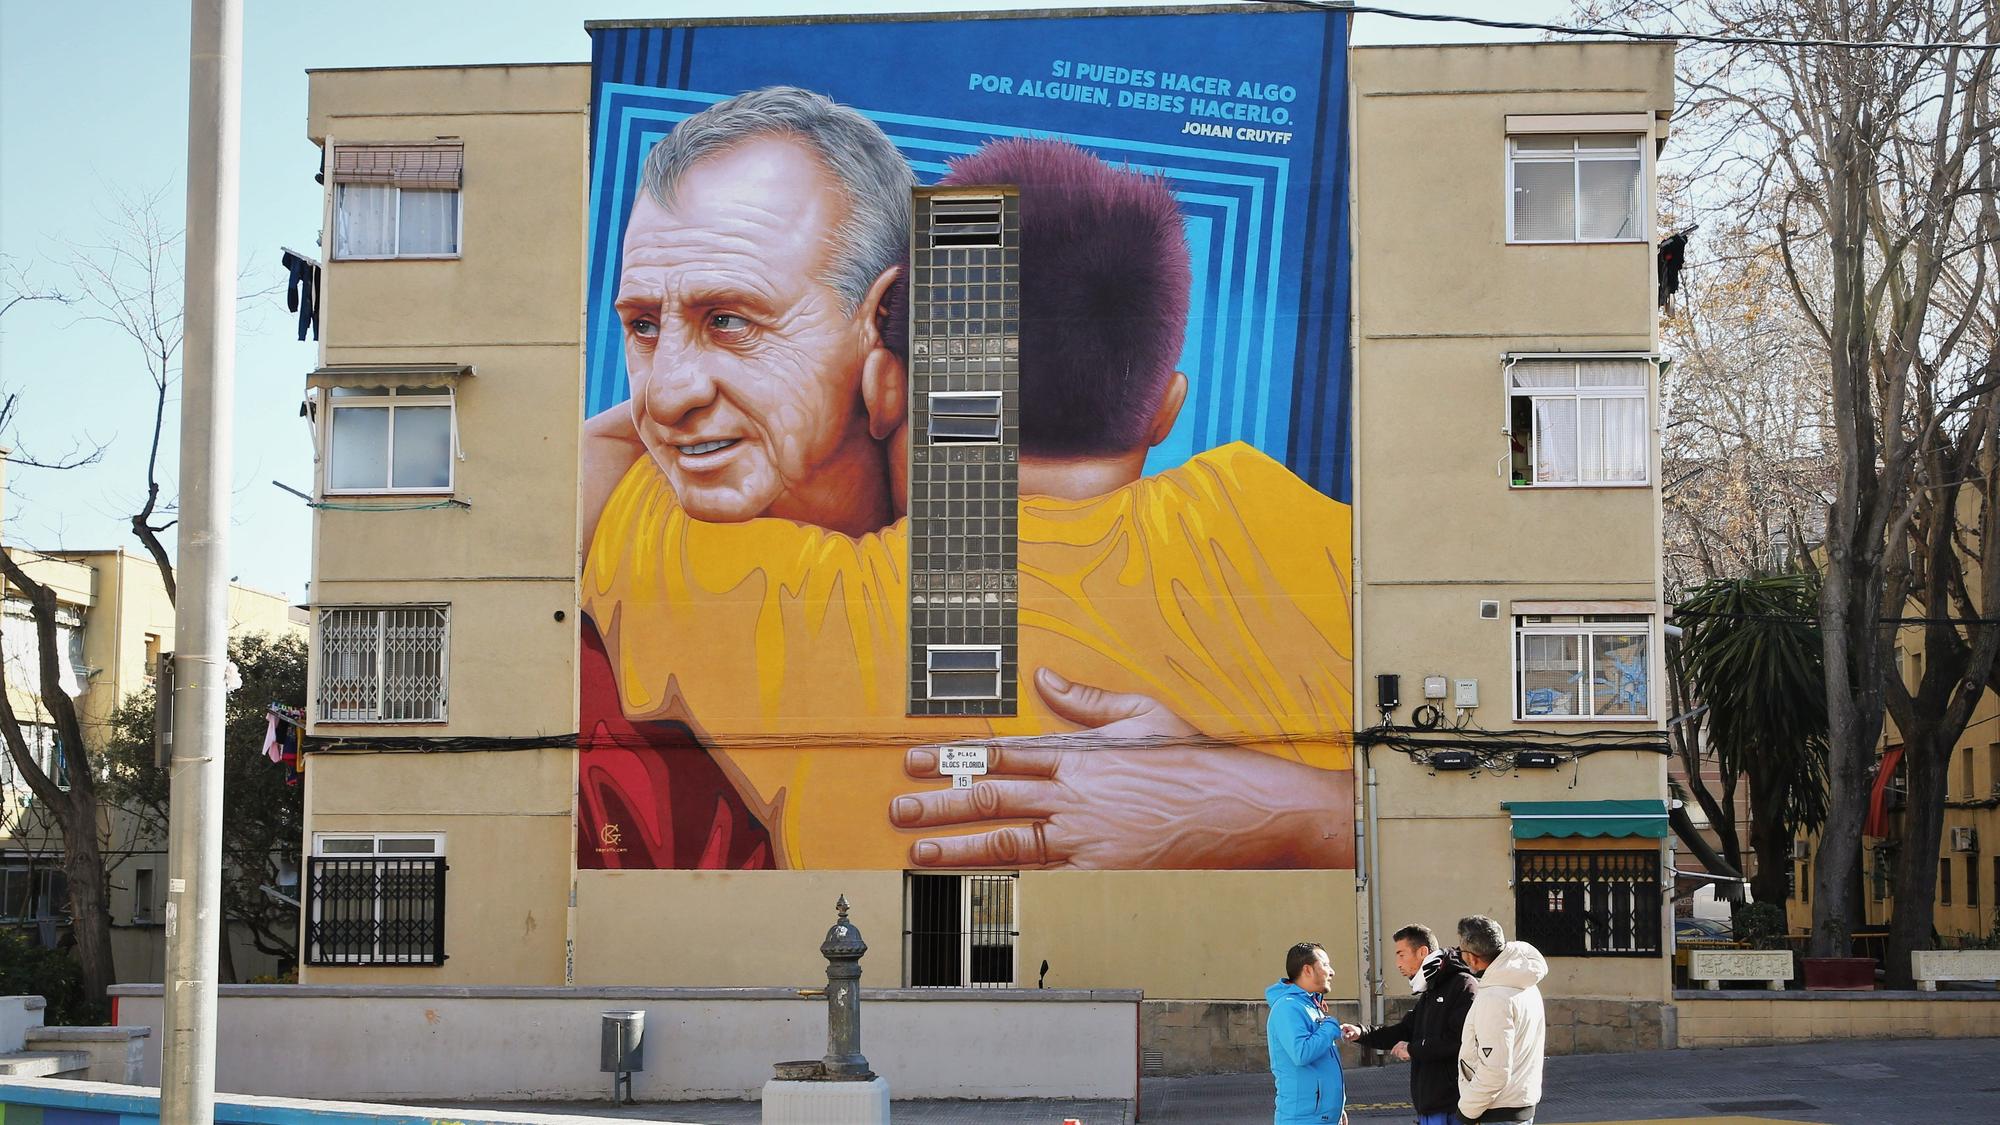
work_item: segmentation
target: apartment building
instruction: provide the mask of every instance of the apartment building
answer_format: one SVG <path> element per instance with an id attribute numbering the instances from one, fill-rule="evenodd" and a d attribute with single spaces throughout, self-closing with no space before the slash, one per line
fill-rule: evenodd
<path id="1" fill-rule="evenodd" d="M 1348 49 L 1345 16 L 1317 11 L 1174 10 L 592 24 L 593 64 L 312 71 L 308 132 L 326 155 L 321 359 L 307 379 L 318 436 L 306 983 L 744 985 L 812 980 L 823 908 L 844 893 L 870 942 L 869 982 L 934 987 L 1130 987 L 1226 1013 L 1262 994 L 1293 940 L 1324 940 L 1338 970 L 1334 995 L 1367 1008 L 1405 994 L 1380 948 L 1398 925 L 1485 911 L 1553 954 L 1552 996 L 1657 1010 L 1668 998 L 1660 579 L 1653 178 L 1673 98 L 1669 48 L 1560 44 Z M 800 338 L 802 309 L 834 329 L 782 385 L 761 364 Z M 720 229 L 759 247 L 751 279 L 730 273 Z"/>
<path id="2" fill-rule="evenodd" d="M 94 751 L 108 735 L 113 712 L 132 694 L 152 686 L 161 654 L 174 652 L 175 610 L 153 561 L 122 549 L 34 552 L 15 550 L 27 575 L 56 592 L 62 688 L 73 696 L 84 737 Z M 0 754 L 0 924 L 29 928 L 40 942 L 54 944 L 69 921 L 67 882 L 60 868 L 63 844 L 54 820 L 43 813 L 10 759 Z M 165 839 L 122 810 L 106 807 L 101 812 L 101 836 L 109 874 L 114 968 L 120 981 L 158 981 L 164 971 Z M 41 768 L 60 783 L 68 770 L 57 735 L 39 695 L 35 628 L 27 602 L 9 585 L 5 592 L 3 634 L 9 698 Z M 305 616 L 280 596 L 232 583 L 227 613 L 232 634 L 307 635 Z M 246 934 L 236 934 L 232 957 L 243 977 L 275 973 L 276 960 L 258 952 Z"/>

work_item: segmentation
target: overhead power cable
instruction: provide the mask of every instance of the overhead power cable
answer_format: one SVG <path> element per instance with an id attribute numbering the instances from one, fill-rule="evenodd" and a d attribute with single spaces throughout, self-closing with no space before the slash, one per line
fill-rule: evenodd
<path id="1" fill-rule="evenodd" d="M 1373 5 L 1348 4 L 1330 0 L 1258 0 L 1263 3 L 1287 7 L 1307 7 L 1333 12 L 1375 15 L 1410 21 L 1460 24 L 1503 30 L 1543 31 L 1569 35 L 1660 42 L 1797 47 L 1817 47 L 1854 50 L 1936 50 L 1955 49 L 1985 52 L 2000 49 L 2000 43 L 1964 41 L 1852 40 L 1735 35 L 1695 32 L 1659 32 L 1634 29 L 1492 19 L 1483 17 L 1415 12 Z"/>

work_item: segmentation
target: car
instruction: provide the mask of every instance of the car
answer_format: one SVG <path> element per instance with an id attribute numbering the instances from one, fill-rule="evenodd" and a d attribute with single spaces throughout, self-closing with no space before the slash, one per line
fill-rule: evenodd
<path id="1" fill-rule="evenodd" d="M 1675 919 L 1675 936 L 1677 942 L 1698 941 L 1730 941 L 1735 939 L 1731 923 L 1726 920 L 1692 917 L 1680 917 Z"/>

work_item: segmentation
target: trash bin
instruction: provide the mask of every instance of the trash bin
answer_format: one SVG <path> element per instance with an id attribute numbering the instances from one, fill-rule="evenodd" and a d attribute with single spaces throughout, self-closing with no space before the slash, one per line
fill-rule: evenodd
<path id="1" fill-rule="evenodd" d="M 614 1073 L 637 1072 L 643 1070 L 643 1040 L 645 1011 L 629 1011 L 602 1012 L 601 1071 Z"/>

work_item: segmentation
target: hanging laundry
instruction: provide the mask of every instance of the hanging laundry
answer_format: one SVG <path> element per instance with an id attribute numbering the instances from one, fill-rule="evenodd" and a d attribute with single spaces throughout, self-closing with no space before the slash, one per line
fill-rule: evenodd
<path id="1" fill-rule="evenodd" d="M 287 308 L 298 314 L 297 340 L 305 342 L 309 329 L 313 340 L 319 340 L 319 302 L 322 268 L 318 261 L 287 248 L 283 250 L 281 261 L 289 275 L 287 286 Z"/>

